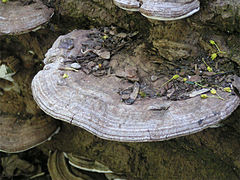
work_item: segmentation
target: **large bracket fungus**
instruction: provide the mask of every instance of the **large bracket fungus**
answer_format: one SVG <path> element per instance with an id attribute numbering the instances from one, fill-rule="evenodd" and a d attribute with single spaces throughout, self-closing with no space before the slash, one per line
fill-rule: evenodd
<path id="1" fill-rule="evenodd" d="M 36 2 L 34 2 L 28 5 L 24 5 L 22 2 L 18 1 L 10 1 L 6 3 L 0 2 L 0 35 L 9 34 L 19 34 L 28 32 L 37 28 L 41 25 L 47 22 L 53 16 L 54 10 L 51 8 L 49 8 L 43 4 L 40 0 L 36 0 Z"/>
<path id="2" fill-rule="evenodd" d="M 238 107 L 240 101 L 237 95 L 219 91 L 219 95 L 225 99 L 224 101 L 216 98 L 202 99 L 199 96 L 184 100 L 175 101 L 167 100 L 161 97 L 137 99 L 131 106 L 121 102 L 121 97 L 119 93 L 119 89 L 125 89 L 133 84 L 128 81 L 124 80 L 111 74 L 99 77 L 87 73 L 80 70 L 71 71 L 71 66 L 72 60 L 77 60 L 82 62 L 87 59 L 85 52 L 100 45 L 96 45 L 98 35 L 98 31 L 76 30 L 66 35 L 58 38 L 46 55 L 44 69 L 35 76 L 32 82 L 32 90 L 34 98 L 37 103 L 44 112 L 53 117 L 83 128 L 88 131 L 102 138 L 110 140 L 127 142 L 132 141 L 144 142 L 147 141 L 161 141 L 198 132 L 204 129 L 215 125 L 228 116 Z"/>
<path id="3" fill-rule="evenodd" d="M 6 115 L 1 115 L 0 118 L 0 151 L 6 152 L 9 153 L 15 153 L 24 151 L 34 147 L 46 141 L 47 140 L 59 131 L 59 128 L 57 123 L 53 119 L 44 117 L 42 119 L 41 117 L 35 118 L 35 117 L 28 119 L 21 119 L 14 116 Z"/>
<path id="4" fill-rule="evenodd" d="M 197 0 L 141 0 L 143 1 L 135 0 L 113 0 L 116 5 L 121 8 L 125 10 L 135 11 L 139 11 L 142 15 L 147 17 L 148 18 L 152 19 L 165 21 L 182 19 L 190 16 L 199 11 L 200 7 L 200 2 Z"/>

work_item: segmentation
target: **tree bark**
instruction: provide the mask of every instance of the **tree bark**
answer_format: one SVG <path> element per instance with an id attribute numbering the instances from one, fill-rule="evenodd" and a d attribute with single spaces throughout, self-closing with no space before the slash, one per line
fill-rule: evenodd
<path id="1" fill-rule="evenodd" d="M 153 49 L 157 52 L 156 59 L 160 62 L 169 61 L 173 63 L 181 59 L 186 59 L 190 61 L 194 59 L 209 56 L 217 50 L 209 44 L 209 40 L 214 40 L 225 54 L 219 55 L 222 61 L 230 60 L 229 68 L 239 75 L 240 55 L 240 4 L 239 0 L 202 0 L 200 12 L 186 19 L 166 22 L 151 20 L 147 19 L 137 12 L 127 12 L 115 6 L 111 0 L 58 0 L 52 4 L 55 9 L 55 15 L 45 29 L 17 36 L 0 36 L 0 62 L 10 56 L 20 59 L 20 71 L 13 77 L 19 87 L 10 91 L 0 91 L 0 113 L 19 114 L 26 116 L 37 116 L 42 113 L 33 100 L 31 94 L 30 84 L 33 77 L 43 66 L 42 61 L 45 53 L 60 34 L 65 34 L 74 29 L 87 29 L 95 27 L 114 26 L 123 32 L 133 32 L 138 31 L 140 35 L 137 43 L 140 50 L 150 53 L 145 49 Z M 61 151 L 75 153 L 99 161 L 115 172 L 126 174 L 129 179 L 147 179 L 151 180 L 162 179 L 240 179 L 240 124 L 239 120 L 240 114 L 239 107 L 228 119 L 223 121 L 224 126 L 214 129 L 207 129 L 199 133 L 166 141 L 145 143 L 123 143 L 104 140 L 93 135 L 80 128 L 63 123 L 60 133 L 53 137 L 51 141 L 38 146 L 44 152 L 57 149 Z"/>

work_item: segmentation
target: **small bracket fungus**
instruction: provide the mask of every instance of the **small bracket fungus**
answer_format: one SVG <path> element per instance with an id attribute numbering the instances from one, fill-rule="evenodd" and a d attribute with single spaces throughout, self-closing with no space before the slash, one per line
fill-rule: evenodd
<path id="1" fill-rule="evenodd" d="M 77 171 L 76 169 L 72 169 L 75 167 L 68 166 L 70 165 L 67 163 L 63 152 L 56 151 L 54 152 L 50 152 L 48 162 L 48 169 L 52 180 L 89 180 L 93 180 L 95 179 L 86 174 L 82 173 L 82 171 Z"/>
<path id="2" fill-rule="evenodd" d="M 47 140 L 59 131 L 59 129 L 56 121 L 55 121 L 50 118 L 45 119 L 47 118 L 46 117 L 42 118 L 41 117 L 29 119 L 18 119 L 17 117 L 5 115 L 1 115 L 0 118 L 0 151 L 6 152 L 9 153 L 15 153 L 24 151 L 34 147 L 46 141 Z"/>
<path id="3" fill-rule="evenodd" d="M 37 28 L 41 25 L 47 22 L 53 16 L 54 10 L 51 8 L 49 8 L 43 4 L 40 0 L 37 0 L 32 3 L 28 5 L 23 5 L 23 3 L 19 1 L 10 1 L 6 3 L 0 2 L 0 35 L 9 34 L 19 34 L 28 32 Z"/>
<path id="4" fill-rule="evenodd" d="M 61 68 L 70 66 L 72 60 L 87 61 L 89 56 L 83 53 L 86 49 L 93 48 L 96 44 L 98 35 L 98 31 L 82 30 L 76 30 L 64 36 L 60 36 L 46 54 L 44 69 L 35 76 L 32 82 L 32 90 L 34 99 L 43 111 L 55 118 L 83 128 L 92 133 L 104 139 L 119 141 L 136 141 L 140 142 L 147 141 L 161 141 L 198 132 L 213 125 L 217 124 L 232 113 L 238 106 L 240 101 L 238 96 L 225 92 L 219 92 L 220 96 L 225 99 L 224 101 L 216 98 L 202 99 L 198 96 L 189 99 L 178 101 L 165 100 L 164 98 L 150 98 L 136 99 L 133 105 L 128 105 L 120 101 L 121 97 L 119 93 L 119 89 L 125 89 L 133 85 L 129 81 L 125 81 L 113 75 L 108 75 L 97 77 L 82 70 L 74 71 L 68 71 L 69 78 L 63 78 L 62 75 L 66 72 Z M 74 45 L 70 48 L 62 48 L 66 46 L 59 46 L 64 38 L 72 38 Z"/>
<path id="5" fill-rule="evenodd" d="M 182 19 L 190 16 L 195 13 L 199 11 L 200 7 L 200 2 L 197 0 L 144 0 L 140 1 L 136 0 L 114 0 L 114 3 L 119 7 L 126 10 L 135 11 L 140 11 L 141 14 L 146 17 L 152 19 L 165 21 Z"/>
<path id="6" fill-rule="evenodd" d="M 139 11 L 140 3 L 138 0 L 115 0 L 113 1 L 115 4 L 116 5 L 122 9 L 130 11 Z"/>
<path id="7" fill-rule="evenodd" d="M 69 160 L 69 164 L 79 169 L 92 172 L 103 173 L 113 173 L 108 167 L 104 165 L 97 161 L 86 158 L 86 157 L 75 155 L 71 153 L 64 153 L 64 156 Z"/>

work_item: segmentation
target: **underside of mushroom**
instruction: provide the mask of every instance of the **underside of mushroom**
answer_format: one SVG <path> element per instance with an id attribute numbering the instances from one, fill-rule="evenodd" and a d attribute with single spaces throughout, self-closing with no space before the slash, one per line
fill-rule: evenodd
<path id="1" fill-rule="evenodd" d="M 51 8 L 49 8 L 43 4 L 40 0 L 36 0 L 36 3 L 35 1 L 28 5 L 26 3 L 26 5 L 20 1 L 9 1 L 5 3 L 4 4 L 1 0 L 0 5 L 0 35 L 11 34 L 20 34 L 28 32 L 34 30 L 40 26 L 41 25 L 47 22 L 53 16 L 54 10 Z"/>
<path id="2" fill-rule="evenodd" d="M 160 141 L 191 134 L 215 125 L 228 116 L 239 106 L 239 99 L 236 95 L 225 92 L 219 92 L 219 95 L 224 98 L 224 101 L 217 98 L 202 99 L 198 96 L 183 100 L 174 101 L 161 97 L 136 99 L 135 91 L 138 92 L 139 86 L 134 82 L 133 94 L 129 96 L 136 100 L 134 104 L 121 102 L 120 89 L 126 89 L 133 84 L 129 80 L 125 80 L 113 74 L 104 75 L 99 77 L 87 72 L 84 68 L 77 70 L 71 67 L 72 62 L 84 63 L 89 58 L 93 56 L 97 56 L 93 48 L 99 48 L 102 37 L 98 31 L 94 30 L 76 30 L 64 36 L 60 36 L 46 54 L 44 69 L 35 76 L 32 82 L 32 90 L 34 99 L 42 110 L 51 116 L 82 128 L 102 138 L 117 141 L 136 141 L 140 142 L 149 141 Z M 107 52 L 107 50 L 103 48 L 97 51 Z M 101 67 L 97 65 L 95 68 Z M 91 51 L 91 54 L 86 53 Z"/>
<path id="3" fill-rule="evenodd" d="M 125 10 L 134 11 L 140 11 L 141 14 L 146 17 L 152 19 L 164 21 L 176 20 L 185 18 L 190 16 L 199 11 L 200 7 L 200 2 L 197 0 L 141 0 L 143 1 L 135 0 L 114 0 L 114 3 L 119 7 Z"/>

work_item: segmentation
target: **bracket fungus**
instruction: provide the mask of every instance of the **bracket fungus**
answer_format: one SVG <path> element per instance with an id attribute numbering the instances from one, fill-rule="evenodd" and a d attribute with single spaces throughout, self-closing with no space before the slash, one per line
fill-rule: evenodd
<path id="1" fill-rule="evenodd" d="M 45 118 L 47 117 L 42 118 L 40 117 L 36 118 L 34 117 L 30 119 L 20 119 L 14 116 L 6 115 L 1 115 L 0 118 L 0 151 L 10 153 L 15 153 L 24 151 L 34 147 L 44 142 L 50 138 L 59 131 L 59 128 L 56 121 L 55 121 L 50 118 Z"/>
<path id="2" fill-rule="evenodd" d="M 133 105 L 128 105 L 120 101 L 121 97 L 119 93 L 119 89 L 125 89 L 133 84 L 128 81 L 112 75 L 107 75 L 99 77 L 86 73 L 81 70 L 75 71 L 68 71 L 72 60 L 78 59 L 81 62 L 88 58 L 82 53 L 93 47 L 98 35 L 97 31 L 83 30 L 76 30 L 64 36 L 60 36 L 46 54 L 45 63 L 45 67 L 34 78 L 32 82 L 32 90 L 34 99 L 43 111 L 54 118 L 59 119 L 82 128 L 102 138 L 115 141 L 132 142 L 161 141 L 198 132 L 217 124 L 232 113 L 238 106 L 240 101 L 237 95 L 220 91 L 219 95 L 225 99 L 224 101 L 216 98 L 211 98 L 203 100 L 199 96 L 184 100 L 175 101 L 167 100 L 161 97 L 151 98 L 136 99 Z M 67 73 L 66 79 L 62 76 Z"/>
<path id="3" fill-rule="evenodd" d="M 28 32 L 37 28 L 41 25 L 47 22 L 53 16 L 54 12 L 53 8 L 49 8 L 43 4 L 40 0 L 37 0 L 28 5 L 24 5 L 21 1 L 10 1 L 6 3 L 0 2 L 0 35 L 13 34 L 20 34 Z"/>
<path id="4" fill-rule="evenodd" d="M 130 11 L 139 11 L 140 3 L 138 0 L 115 0 L 113 1 L 115 4 L 116 5 L 122 9 Z"/>
<path id="5" fill-rule="evenodd" d="M 75 171 L 74 169 L 71 169 L 71 166 L 69 166 L 66 160 L 63 152 L 55 151 L 54 152 L 50 152 L 48 162 L 48 168 L 50 175 L 53 180 L 91 180 L 95 179 L 91 177 L 90 176 L 79 171 Z"/>
<path id="6" fill-rule="evenodd" d="M 126 179 L 124 175 L 120 174 L 117 174 L 111 171 L 109 168 L 102 164 L 96 161 L 87 158 L 82 156 L 74 155 L 72 153 L 68 153 L 56 151 L 49 153 L 48 165 L 48 169 L 50 173 L 51 178 L 54 180 L 80 180 L 85 179 L 83 180 L 103 179 L 107 179 L 111 180 L 115 179 L 124 180 Z"/>
<path id="7" fill-rule="evenodd" d="M 71 153 L 64 153 L 64 156 L 68 159 L 69 163 L 70 164 L 75 167 L 79 169 L 92 172 L 103 173 L 113 173 L 108 167 L 104 165 L 97 161 L 89 159 L 83 156 L 76 155 Z"/>
<path id="8" fill-rule="evenodd" d="M 141 0 L 143 1 L 135 0 L 114 0 L 114 3 L 119 7 L 125 10 L 135 11 L 139 11 L 142 15 L 148 18 L 152 19 L 165 21 L 182 19 L 190 16 L 199 11 L 200 7 L 200 2 L 197 0 Z"/>

